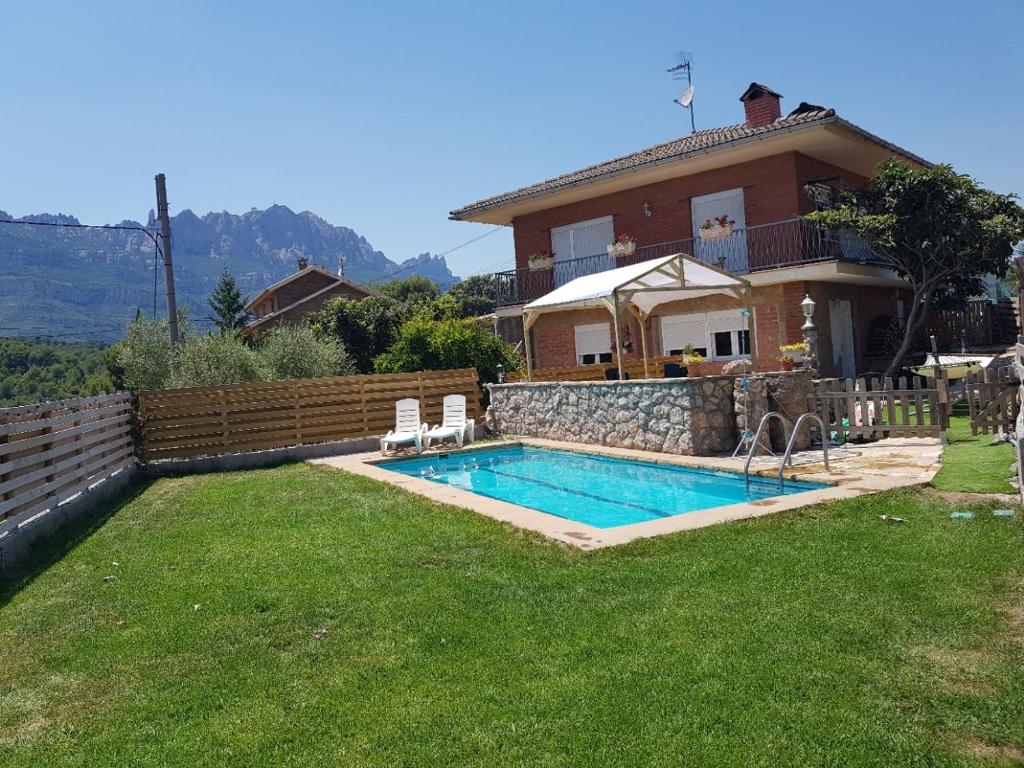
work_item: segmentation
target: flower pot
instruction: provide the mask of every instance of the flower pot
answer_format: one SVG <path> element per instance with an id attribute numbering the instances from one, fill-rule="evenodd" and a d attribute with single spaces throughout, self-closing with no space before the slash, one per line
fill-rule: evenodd
<path id="1" fill-rule="evenodd" d="M 611 256 L 625 256 L 632 255 L 636 249 L 636 244 L 634 240 L 626 243 L 614 243 L 607 246 L 607 253 Z"/>
<path id="2" fill-rule="evenodd" d="M 702 240 L 706 241 L 726 238 L 732 236 L 732 226 L 728 224 L 724 226 L 716 226 L 708 228 L 700 228 L 699 232 Z"/>
<path id="3" fill-rule="evenodd" d="M 542 259 L 537 259 L 529 261 L 529 267 L 531 271 L 543 271 L 552 269 L 554 261 L 554 258 L 544 258 Z"/>
<path id="4" fill-rule="evenodd" d="M 783 371 L 793 371 L 795 367 L 795 363 L 791 360 L 782 360 L 781 363 Z"/>
<path id="5" fill-rule="evenodd" d="M 795 364 L 799 364 L 803 362 L 805 352 L 801 349 L 794 350 L 790 349 L 781 350 L 783 355 L 786 356 L 791 357 Z"/>

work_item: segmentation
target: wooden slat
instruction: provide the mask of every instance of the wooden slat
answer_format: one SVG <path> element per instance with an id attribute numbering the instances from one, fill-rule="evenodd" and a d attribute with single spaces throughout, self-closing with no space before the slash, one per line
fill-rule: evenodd
<path id="1" fill-rule="evenodd" d="M 405 374 L 367 375 L 258 383 L 140 393 L 140 407 L 145 454 L 148 459 L 190 457 L 330 441 L 385 433 L 394 426 L 394 402 L 405 397 L 417 397 L 421 404 L 421 416 L 424 422 L 437 423 L 441 420 L 444 395 L 461 394 L 467 398 L 467 416 L 479 420 L 481 413 L 481 394 L 475 369 L 456 370 Z"/>
<path id="2" fill-rule="evenodd" d="M 107 472 L 133 461 L 134 448 L 131 436 L 131 404 L 128 395 L 119 393 L 91 398 L 79 398 L 2 410 L 3 422 L 0 426 L 0 521 L 10 518 L 20 521 L 28 514 L 51 507 L 77 491 L 81 483 L 100 479 Z"/>

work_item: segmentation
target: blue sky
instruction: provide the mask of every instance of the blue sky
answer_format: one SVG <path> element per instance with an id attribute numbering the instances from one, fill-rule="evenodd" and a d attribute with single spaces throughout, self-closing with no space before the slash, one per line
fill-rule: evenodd
<path id="1" fill-rule="evenodd" d="M 694 52 L 698 129 L 742 121 L 741 92 L 754 79 L 784 93 L 784 112 L 804 100 L 836 108 L 842 116 L 931 160 L 949 162 L 1000 192 L 1024 192 L 1024 65 L 1018 37 L 1024 26 L 1023 0 L 745 3 L 645 2 L 635 3 L 361 3 L 298 1 L 286 3 L 6 2 L 0 25 L 0 142 L 0 208 L 16 215 L 43 211 L 72 213 L 89 224 L 144 217 L 153 204 L 153 175 L 166 172 L 172 209 L 242 211 L 278 202 L 353 228 L 396 261 L 429 249 L 436 254 L 487 231 L 487 226 L 447 221 L 448 211 L 465 203 L 688 133 L 688 116 L 671 102 L 679 88 L 664 71 L 680 48 Z M 465 275 L 512 260 L 511 232 L 503 230 L 449 256 L 454 272 Z"/>

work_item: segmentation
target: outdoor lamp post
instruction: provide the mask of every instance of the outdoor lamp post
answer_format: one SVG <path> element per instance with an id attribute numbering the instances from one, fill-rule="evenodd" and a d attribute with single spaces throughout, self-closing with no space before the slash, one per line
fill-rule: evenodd
<path id="1" fill-rule="evenodd" d="M 810 372 L 812 376 L 816 376 L 818 372 L 817 367 L 817 331 L 812 318 L 815 307 L 815 302 L 807 294 L 800 305 L 806 320 L 801 329 L 805 346 L 804 361 L 804 368 Z"/>

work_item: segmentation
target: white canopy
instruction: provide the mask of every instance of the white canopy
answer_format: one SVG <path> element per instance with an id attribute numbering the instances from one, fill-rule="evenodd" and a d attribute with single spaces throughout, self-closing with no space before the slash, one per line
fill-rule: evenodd
<path id="1" fill-rule="evenodd" d="M 599 307 L 607 308 L 615 318 L 616 348 L 620 377 L 622 373 L 622 358 L 619 340 L 619 315 L 622 310 L 628 310 L 640 320 L 643 339 L 645 368 L 647 355 L 643 321 L 659 306 L 669 302 L 718 294 L 734 296 L 749 306 L 751 301 L 750 282 L 684 254 L 679 253 L 575 279 L 536 300 L 525 305 L 523 309 L 524 330 L 527 334 L 540 315 L 548 312 Z M 526 345 L 528 374 L 532 368 L 529 341 Z"/>
<path id="2" fill-rule="evenodd" d="M 523 311 L 529 325 L 533 325 L 531 318 L 545 312 L 598 307 L 612 309 L 616 295 L 620 304 L 629 304 L 646 317 L 658 306 L 668 302 L 720 293 L 744 298 L 750 282 L 681 253 L 577 278 L 536 300 L 525 305 Z"/>

